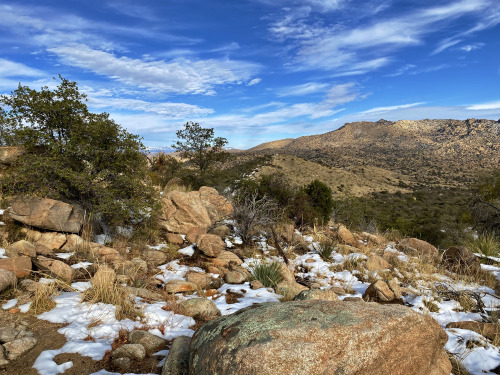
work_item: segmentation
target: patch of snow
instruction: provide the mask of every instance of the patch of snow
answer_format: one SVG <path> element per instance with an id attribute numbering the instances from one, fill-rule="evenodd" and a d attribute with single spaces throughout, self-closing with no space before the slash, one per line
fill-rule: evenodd
<path id="1" fill-rule="evenodd" d="M 127 373 L 123 374 L 114 372 L 110 372 L 104 369 L 103 369 L 99 371 L 91 374 L 89 375 L 137 375 L 133 373 Z M 154 374 L 148 373 L 146 374 L 140 374 L 143 375 L 156 375 Z"/>
<path id="2" fill-rule="evenodd" d="M 31 302 L 18 306 L 20 310 L 21 313 L 27 313 L 29 311 L 31 304 Z"/>
<path id="3" fill-rule="evenodd" d="M 228 315 L 247 307 L 257 303 L 272 302 L 279 302 L 279 300 L 282 296 L 269 291 L 265 288 L 263 288 L 252 290 L 248 282 L 241 284 L 223 284 L 218 290 L 221 295 L 216 299 L 211 298 L 223 315 Z M 231 304 L 227 304 L 225 297 L 228 291 L 234 291 L 232 292 L 243 294 L 244 297 L 238 298 L 238 302 Z"/>
<path id="4" fill-rule="evenodd" d="M 242 245 L 243 243 L 242 239 L 240 239 L 242 238 L 238 236 L 234 236 L 233 239 L 233 243 L 237 245 Z"/>
<path id="5" fill-rule="evenodd" d="M 94 241 L 99 244 L 104 245 L 107 243 L 109 243 L 113 240 L 112 239 L 109 235 L 105 234 L 100 234 L 95 236 Z"/>
<path id="6" fill-rule="evenodd" d="M 91 287 L 92 283 L 89 281 L 85 282 L 75 282 L 70 285 L 75 289 L 75 290 L 79 292 L 83 292 Z"/>
<path id="7" fill-rule="evenodd" d="M 2 305 L 2 309 L 6 310 L 11 308 L 17 305 L 18 301 L 17 299 L 11 299 L 6 302 L 6 303 Z"/>
<path id="8" fill-rule="evenodd" d="M 159 244 L 155 246 L 150 245 L 146 245 L 149 249 L 156 250 L 162 250 L 164 248 L 168 248 L 169 246 L 169 245 L 165 243 L 160 243 L 162 244 Z"/>
<path id="9" fill-rule="evenodd" d="M 191 256 L 193 255 L 195 251 L 194 247 L 195 243 L 184 248 L 178 250 L 178 253 L 180 253 L 184 255 Z"/>
<path id="10" fill-rule="evenodd" d="M 55 255 L 59 258 L 64 259 L 68 259 L 75 254 L 73 253 L 75 252 L 70 252 L 68 253 L 55 253 Z"/>
<path id="11" fill-rule="evenodd" d="M 233 248 L 234 246 L 232 242 L 228 239 L 226 237 L 225 241 L 226 247 L 229 248 Z"/>
<path id="12" fill-rule="evenodd" d="M 186 274 L 189 270 L 200 272 L 205 272 L 204 270 L 198 267 L 189 267 L 184 265 L 180 265 L 179 260 L 175 260 L 160 266 L 158 268 L 163 271 L 161 274 L 156 275 L 156 278 L 160 280 L 165 283 L 171 280 L 183 280 Z"/>
<path id="13" fill-rule="evenodd" d="M 4 248 L 0 248 L 0 259 L 5 258 L 9 258 L 6 255 L 5 249 Z"/>
<path id="14" fill-rule="evenodd" d="M 93 264 L 94 263 L 88 262 L 81 262 L 77 263 L 70 266 L 74 269 L 77 269 L 86 268 Z"/>

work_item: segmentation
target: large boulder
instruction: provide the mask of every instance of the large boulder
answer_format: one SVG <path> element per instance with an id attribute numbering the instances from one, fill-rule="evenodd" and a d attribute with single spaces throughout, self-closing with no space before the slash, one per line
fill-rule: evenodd
<path id="1" fill-rule="evenodd" d="M 212 234 L 204 234 L 199 236 L 198 235 L 197 243 L 197 247 L 201 252 L 210 257 L 215 257 L 219 256 L 221 252 L 225 249 L 225 244 L 220 237 Z"/>
<path id="2" fill-rule="evenodd" d="M 29 242 L 24 240 L 20 240 L 8 246 L 5 250 L 6 255 L 11 258 L 21 256 L 27 256 L 32 258 L 36 257 L 37 252 L 35 246 Z"/>
<path id="3" fill-rule="evenodd" d="M 4 147 L 0 147 L 0 168 L 9 166 L 17 160 L 18 158 L 22 153 L 21 149 L 19 147 L 11 146 L 2 146 Z"/>
<path id="4" fill-rule="evenodd" d="M 429 261 L 435 261 L 439 256 L 439 252 L 436 247 L 425 241 L 414 238 L 406 238 L 399 241 L 396 245 L 397 249 L 409 255 L 421 257 L 423 259 Z"/>
<path id="5" fill-rule="evenodd" d="M 218 374 L 223 375 L 243 374 L 250 375 L 258 374 L 275 375 L 289 374 L 302 375 L 330 374 L 357 375 L 387 374 L 396 375 L 450 375 L 451 365 L 444 350 L 447 335 L 435 320 L 403 306 L 368 303 L 364 304 L 340 301 L 294 301 L 282 303 L 269 303 L 250 307 L 206 323 L 194 335 L 190 345 L 190 373 L 200 375 Z"/>
<path id="6" fill-rule="evenodd" d="M 37 243 L 43 245 L 52 250 L 57 250 L 61 248 L 66 243 L 67 239 L 66 235 L 62 233 L 54 232 L 46 232 L 41 235 L 41 236 Z"/>
<path id="7" fill-rule="evenodd" d="M 74 269 L 67 264 L 61 261 L 49 258 L 42 256 L 38 256 L 35 262 L 35 264 L 42 272 L 46 272 L 50 274 L 67 282 L 69 282 L 73 279 Z"/>
<path id="8" fill-rule="evenodd" d="M 82 227 L 85 213 L 82 208 L 59 201 L 45 198 L 29 197 L 19 197 L 13 201 L 9 213 L 10 217 L 22 223 L 39 228 L 56 231 L 74 233 L 79 233 Z"/>
<path id="9" fill-rule="evenodd" d="M 162 200 L 163 207 L 161 216 L 158 223 L 169 232 L 186 234 L 193 228 L 197 227 L 205 231 L 215 222 L 232 213 L 232 206 L 227 199 L 218 194 L 214 188 L 202 187 L 199 191 L 189 192 L 174 191 L 168 192 Z"/>

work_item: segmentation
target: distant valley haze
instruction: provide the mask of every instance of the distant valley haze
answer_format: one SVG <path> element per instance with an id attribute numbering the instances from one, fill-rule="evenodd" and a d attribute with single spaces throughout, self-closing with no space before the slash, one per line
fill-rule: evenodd
<path id="1" fill-rule="evenodd" d="M 144 144 L 151 149 L 168 149 L 176 139 L 175 132 L 188 121 L 198 122 L 202 127 L 215 129 L 216 136 L 226 137 L 231 148 L 247 149 L 265 142 L 329 132 L 348 122 L 387 120 L 458 119 L 500 119 L 500 2 L 496 0 L 430 0 L 414 1 L 388 0 L 221 0 L 125 1 L 111 0 L 78 2 L 57 0 L 0 1 L 0 94 L 9 94 L 19 83 L 38 90 L 41 86 L 57 87 L 57 75 L 77 82 L 81 91 L 87 94 L 89 108 L 94 112 L 108 112 L 114 120 L 131 132 L 142 136 Z"/>

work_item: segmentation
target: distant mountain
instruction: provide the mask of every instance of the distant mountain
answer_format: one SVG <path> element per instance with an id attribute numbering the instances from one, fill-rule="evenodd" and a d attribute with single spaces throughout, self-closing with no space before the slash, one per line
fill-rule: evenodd
<path id="1" fill-rule="evenodd" d="M 463 121 L 450 119 L 436 120 L 427 119 L 415 121 L 402 120 L 395 122 L 380 120 L 376 122 L 362 122 L 346 123 L 343 127 L 325 134 L 301 137 L 296 139 L 286 139 L 267 143 L 251 148 L 249 152 L 266 153 L 281 153 L 293 155 L 339 168 L 346 168 L 352 166 L 374 166 L 413 177 L 419 182 L 429 184 L 453 184 L 460 182 L 472 181 L 478 172 L 500 167 L 500 121 L 468 119 Z"/>
<path id="2" fill-rule="evenodd" d="M 158 153 L 172 153 L 176 151 L 172 148 L 168 146 L 152 146 L 150 147 L 146 147 L 146 153 L 153 153 L 151 154 Z"/>

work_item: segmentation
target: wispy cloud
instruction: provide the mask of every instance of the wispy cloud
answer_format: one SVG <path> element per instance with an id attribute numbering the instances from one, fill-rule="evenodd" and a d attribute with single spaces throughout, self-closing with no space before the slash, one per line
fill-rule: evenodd
<path id="1" fill-rule="evenodd" d="M 20 63 L 15 62 L 8 60 L 0 58 L 0 77 L 41 77 L 46 76 L 46 73 L 38 69 L 32 68 Z"/>
<path id="2" fill-rule="evenodd" d="M 481 110 L 500 109 L 500 101 L 495 101 L 497 102 L 491 102 L 479 104 L 471 105 L 466 107 L 467 110 L 475 110 L 473 111 Z"/>
<path id="3" fill-rule="evenodd" d="M 271 24 L 269 31 L 277 42 L 287 42 L 287 46 L 293 45 L 287 49 L 295 56 L 290 67 L 296 70 L 309 70 L 318 69 L 333 72 L 338 76 L 361 74 L 378 69 L 388 64 L 392 60 L 391 54 L 401 48 L 423 44 L 426 36 L 442 29 L 450 22 L 464 16 L 473 16 L 482 20 L 474 27 L 475 31 L 479 26 L 485 28 L 494 26 L 494 19 L 484 22 L 485 13 L 491 9 L 492 0 L 464 0 L 456 2 L 452 2 L 445 5 L 425 8 L 390 18 L 379 18 L 374 22 L 350 29 L 340 24 L 326 24 L 325 20 L 313 18 L 309 8 L 304 7 L 290 9 L 285 16 Z M 437 53 L 463 40 L 455 36 L 442 42 L 436 49 Z"/>
<path id="4" fill-rule="evenodd" d="M 284 87 L 278 90 L 277 95 L 282 97 L 289 96 L 299 96 L 312 94 L 320 92 L 324 92 L 330 85 L 325 83 L 310 82 L 304 84 Z"/>
<path id="5" fill-rule="evenodd" d="M 182 94 L 212 94 L 215 86 L 227 84 L 241 84 L 249 80 L 260 69 L 260 65 L 249 62 L 225 59 L 215 60 L 217 59 L 199 60 L 177 59 L 169 61 L 146 61 L 139 59 L 132 59 L 125 56 L 118 57 L 114 54 L 105 51 L 93 49 L 86 45 L 79 44 L 48 48 L 48 50 L 58 56 L 64 64 L 86 69 L 100 75 L 104 75 L 123 83 L 160 92 Z"/>
<path id="6" fill-rule="evenodd" d="M 471 52 L 471 51 L 479 49 L 485 46 L 485 43 L 483 43 L 479 42 L 479 43 L 470 44 L 460 47 L 460 49 L 466 52 Z"/>
<path id="7" fill-rule="evenodd" d="M 407 104 L 390 106 L 382 107 L 378 107 L 367 110 L 361 112 L 359 113 L 363 115 L 366 114 L 377 114 L 382 113 L 403 109 L 419 106 L 425 104 L 425 102 L 417 102 L 415 103 L 411 103 Z"/>

